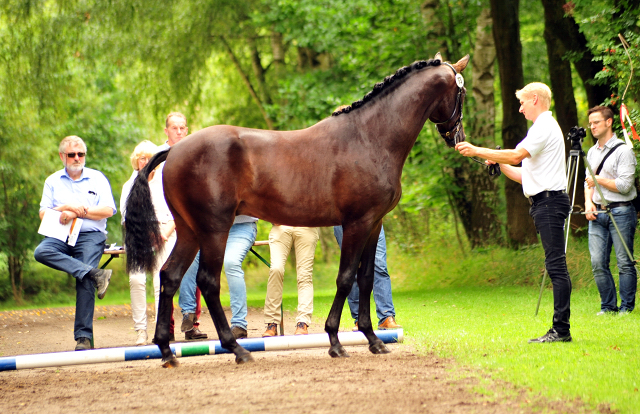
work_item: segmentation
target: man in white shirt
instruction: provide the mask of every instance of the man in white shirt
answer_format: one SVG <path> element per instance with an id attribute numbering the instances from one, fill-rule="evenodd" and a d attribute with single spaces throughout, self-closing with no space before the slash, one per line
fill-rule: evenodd
<path id="1" fill-rule="evenodd" d="M 472 157 L 476 156 L 487 160 L 487 164 L 500 164 L 501 171 L 509 178 L 522 184 L 524 194 L 531 203 L 530 213 L 540 236 L 545 253 L 545 265 L 552 282 L 554 298 L 554 311 L 552 327 L 545 335 L 529 340 L 530 343 L 557 342 L 570 342 L 570 298 L 572 287 L 567 268 L 564 246 L 564 223 L 570 211 L 570 201 L 566 192 L 566 162 L 562 131 L 550 111 L 551 92 L 546 84 L 534 82 L 515 92 L 521 104 L 519 111 L 533 123 L 526 136 L 513 150 L 493 150 L 474 146 L 467 142 L 457 143 L 456 148 L 462 156 Z M 523 167 L 516 167 L 520 162 Z"/>
<path id="2" fill-rule="evenodd" d="M 637 220 L 637 215 L 632 201 L 637 195 L 634 180 L 635 176 L 636 160 L 632 149 L 625 145 L 623 141 L 617 138 L 612 129 L 614 113 L 609 107 L 597 106 L 589 110 L 589 125 L 593 136 L 597 139 L 597 143 L 589 149 L 587 159 L 594 172 L 596 180 L 608 205 L 624 241 L 633 257 L 634 237 Z M 609 313 L 630 312 L 634 309 L 637 286 L 637 275 L 633 260 L 627 253 L 622 240 L 608 214 L 591 214 L 585 215 L 589 222 L 589 247 L 594 278 L 601 297 L 601 309 L 598 315 Z M 595 188 L 594 179 L 587 170 L 585 186 L 585 212 L 594 212 L 602 209 L 602 200 L 599 193 Z M 620 307 L 617 306 L 616 286 L 609 267 L 612 244 L 615 250 L 619 272 Z"/>

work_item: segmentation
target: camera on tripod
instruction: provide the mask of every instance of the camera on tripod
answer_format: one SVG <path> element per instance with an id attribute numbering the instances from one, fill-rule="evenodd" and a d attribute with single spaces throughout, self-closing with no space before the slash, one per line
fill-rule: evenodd
<path id="1" fill-rule="evenodd" d="M 585 128 L 581 127 L 574 126 L 570 130 L 566 139 L 571 141 L 571 150 L 581 150 L 581 145 L 583 140 L 586 136 L 586 132 Z"/>

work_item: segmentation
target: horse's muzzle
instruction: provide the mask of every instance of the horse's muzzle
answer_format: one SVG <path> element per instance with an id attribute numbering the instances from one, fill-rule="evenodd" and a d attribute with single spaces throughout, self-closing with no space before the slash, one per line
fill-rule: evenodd
<path id="1" fill-rule="evenodd" d="M 441 133 L 442 138 L 444 139 L 447 146 L 453 149 L 457 143 L 465 141 L 466 137 L 463 127 L 461 122 L 456 124 L 456 126 L 453 130 L 445 134 Z"/>

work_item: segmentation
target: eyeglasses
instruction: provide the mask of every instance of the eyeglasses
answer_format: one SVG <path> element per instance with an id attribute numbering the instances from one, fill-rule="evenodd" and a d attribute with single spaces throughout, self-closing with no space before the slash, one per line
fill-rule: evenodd
<path id="1" fill-rule="evenodd" d="M 78 153 L 72 152 L 74 153 L 66 153 L 65 155 L 69 158 L 75 158 L 76 156 L 76 155 L 80 158 L 81 158 L 85 157 L 86 153 L 84 152 L 76 152 Z"/>

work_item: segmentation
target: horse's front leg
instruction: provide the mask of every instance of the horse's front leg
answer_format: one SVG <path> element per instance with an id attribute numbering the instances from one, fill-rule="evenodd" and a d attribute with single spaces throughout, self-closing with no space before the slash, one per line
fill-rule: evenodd
<path id="1" fill-rule="evenodd" d="M 336 282 L 337 290 L 329 315 L 325 324 L 325 331 L 329 334 L 330 345 L 329 354 L 333 357 L 349 357 L 349 355 L 339 341 L 337 335 L 339 328 L 341 316 L 345 301 L 354 284 L 355 278 L 355 274 L 359 264 L 365 242 L 369 235 L 369 230 L 352 223 L 343 225 L 343 236 L 341 246 L 341 253 L 339 270 Z"/>
<path id="2" fill-rule="evenodd" d="M 237 343 L 236 339 L 232 333 L 220 301 L 220 276 L 223 264 L 227 235 L 218 233 L 217 235 L 211 238 L 209 242 L 205 243 L 206 247 L 201 250 L 199 267 L 196 279 L 197 284 L 200 289 L 208 307 L 218 334 L 222 347 L 234 353 L 236 357 L 236 364 L 242 364 L 254 361 L 251 353 Z"/>
<path id="3" fill-rule="evenodd" d="M 361 260 L 361 265 L 358 270 L 357 278 L 360 296 L 358 315 L 358 328 L 365 336 L 369 343 L 369 350 L 375 354 L 380 354 L 391 353 L 386 346 L 374 333 L 371 318 L 371 311 L 370 300 L 373 287 L 375 264 L 375 257 L 377 248 L 377 244 L 380 231 L 380 227 L 377 227 L 371 234 L 364 249 Z"/>
<path id="4" fill-rule="evenodd" d="M 337 335 L 339 328 L 341 316 L 345 301 L 353 285 L 355 278 L 356 265 L 343 268 L 342 261 L 343 263 L 344 251 L 341 254 L 341 263 L 339 273 L 336 281 L 337 291 L 325 325 L 325 330 L 329 336 L 330 344 L 329 355 L 334 358 L 341 357 L 348 357 L 350 356 L 339 341 Z"/>

